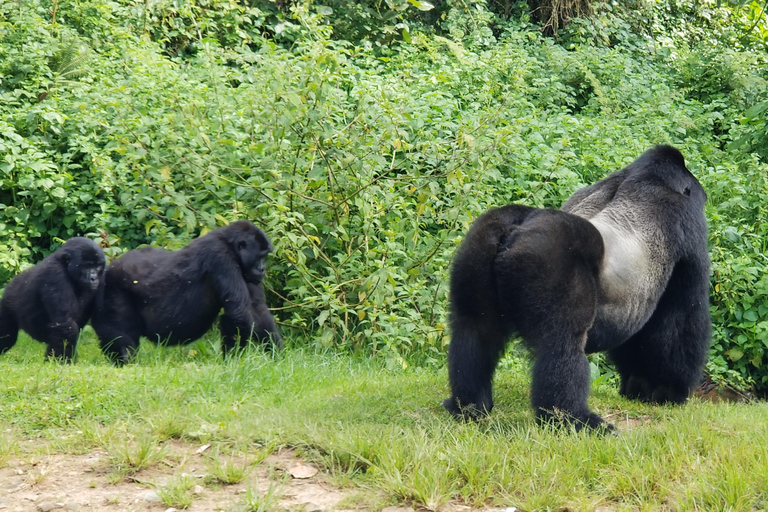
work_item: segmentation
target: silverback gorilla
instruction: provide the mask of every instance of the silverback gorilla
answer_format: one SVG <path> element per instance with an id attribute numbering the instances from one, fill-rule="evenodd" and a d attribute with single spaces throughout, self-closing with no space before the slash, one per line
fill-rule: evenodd
<path id="1" fill-rule="evenodd" d="M 111 263 L 106 272 L 106 287 L 103 305 L 94 312 L 92 324 L 99 337 L 103 352 L 113 362 L 121 364 L 131 361 L 139 345 L 139 337 L 144 336 L 153 341 L 176 345 L 194 341 L 207 332 L 223 308 L 220 326 L 222 337 L 222 350 L 225 356 L 234 349 L 245 344 L 252 337 L 262 342 L 274 342 L 279 348 L 282 342 L 271 314 L 267 308 L 261 283 L 265 276 L 265 260 L 273 248 L 265 233 L 248 220 L 240 220 L 210 232 L 177 251 L 166 251 L 158 248 L 144 247 L 129 251 Z"/>
<path id="2" fill-rule="evenodd" d="M 15 345 L 19 328 L 23 330 L 36 340 L 47 344 L 46 358 L 61 358 L 67 362 L 72 362 L 79 333 L 90 317 L 94 305 L 103 290 L 105 259 L 102 249 L 89 238 L 76 237 L 66 241 L 60 248 L 36 265 L 14 277 L 5 288 L 0 304 L 0 353 L 4 353 Z"/>
<path id="3" fill-rule="evenodd" d="M 442 403 L 452 414 L 475 419 L 492 411 L 492 376 L 509 337 L 517 332 L 532 351 L 535 361 L 532 374 L 532 403 L 538 423 L 572 424 L 577 430 L 584 428 L 609 430 L 613 428 L 587 406 L 591 377 L 586 353 L 606 351 L 621 376 L 620 393 L 626 397 L 657 403 L 683 403 L 699 380 L 708 350 L 711 327 L 708 298 L 709 268 L 706 221 L 703 210 L 707 194 L 686 167 L 681 153 L 671 146 L 655 146 L 622 170 L 575 193 L 559 211 L 512 205 L 490 210 L 476 220 L 457 251 L 450 276 L 450 324 L 452 336 L 447 359 L 452 396 Z"/>

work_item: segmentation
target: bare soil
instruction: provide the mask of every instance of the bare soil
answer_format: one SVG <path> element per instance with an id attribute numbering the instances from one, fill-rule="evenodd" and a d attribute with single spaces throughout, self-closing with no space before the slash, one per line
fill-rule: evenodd
<path id="1" fill-rule="evenodd" d="M 213 481 L 210 476 L 210 456 L 203 447 L 174 442 L 169 457 L 151 467 L 122 478 L 114 473 L 109 454 L 98 450 L 79 455 L 59 454 L 39 456 L 25 460 L 9 460 L 0 470 L 0 512 L 181 512 L 163 501 L 160 495 L 170 480 L 187 477 L 196 483 L 191 490 L 193 501 L 185 510 L 191 512 L 232 512 L 256 510 L 305 512 L 379 510 L 383 512 L 415 512 L 412 507 L 372 505 L 378 501 L 369 491 L 353 488 L 339 488 L 330 483 L 329 477 L 288 449 L 276 452 L 252 467 L 241 482 L 227 486 Z M 440 507 L 439 512 L 470 512 L 475 509 L 450 502 Z M 262 498 L 265 508 L 247 507 L 249 497 L 253 501 Z M 503 512 L 516 510 L 508 509 L 484 509 L 483 512 Z"/>
<path id="2" fill-rule="evenodd" d="M 15 512 L 82 511 L 87 512 L 149 511 L 156 512 L 174 509 L 161 501 L 159 492 L 171 479 L 186 476 L 194 481 L 192 504 L 184 510 L 192 512 L 245 510 L 247 488 L 258 492 L 258 496 L 266 496 L 270 490 L 279 497 L 266 510 L 301 510 L 310 511 L 345 510 L 338 505 L 346 498 L 353 499 L 358 491 L 351 489 L 338 489 L 328 483 L 328 477 L 319 472 L 308 478 L 293 478 L 291 472 L 303 476 L 314 473 L 312 466 L 298 458 L 291 450 L 284 450 L 271 455 L 250 470 L 240 483 L 229 485 L 211 482 L 205 453 L 198 453 L 200 447 L 174 444 L 170 462 L 163 461 L 149 468 L 122 478 L 117 477 L 110 467 L 110 457 L 106 452 L 96 451 L 80 455 L 46 455 L 31 461 L 11 460 L 0 471 L 0 512 Z"/>

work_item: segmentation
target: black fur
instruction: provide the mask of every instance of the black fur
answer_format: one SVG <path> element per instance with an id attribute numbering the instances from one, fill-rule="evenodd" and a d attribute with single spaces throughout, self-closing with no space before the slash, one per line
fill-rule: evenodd
<path id="1" fill-rule="evenodd" d="M 450 277 L 450 324 L 452 335 L 448 358 L 452 396 L 443 403 L 452 414 L 474 419 L 492 411 L 492 376 L 509 337 L 517 332 L 532 350 L 535 359 L 531 395 L 538 422 L 572 423 L 576 428 L 612 428 L 587 407 L 590 379 L 586 353 L 606 350 L 621 376 L 621 393 L 627 397 L 654 402 L 684 402 L 701 377 L 708 350 L 711 327 L 708 299 L 709 268 L 706 221 L 703 212 L 707 194 L 688 170 L 679 151 L 669 146 L 656 146 L 622 170 L 574 194 L 559 211 L 512 205 L 490 210 L 476 220 L 457 251 Z"/>
<path id="2" fill-rule="evenodd" d="M 47 344 L 46 358 L 60 358 L 70 363 L 74 356 L 77 340 L 81 329 L 91 316 L 92 308 L 103 292 L 105 259 L 102 249 L 90 239 L 77 237 L 68 240 L 60 248 L 33 267 L 24 271 L 13 278 L 5 288 L 0 304 L 0 353 L 4 353 L 16 344 L 19 328 L 37 340 Z"/>
<path id="3" fill-rule="evenodd" d="M 106 272 L 106 289 L 103 305 L 94 312 L 92 324 L 100 338 L 102 350 L 109 359 L 119 364 L 129 362 L 138 348 L 140 336 L 171 345 L 183 344 L 196 340 L 208 331 L 223 308 L 220 325 L 224 355 L 244 344 L 252 336 L 260 341 L 272 341 L 281 346 L 281 339 L 265 302 L 261 283 L 266 273 L 265 260 L 273 248 L 265 233 L 248 220 L 241 220 L 210 232 L 177 251 L 172 252 L 150 247 L 131 250 L 111 263 Z"/>
<path id="4" fill-rule="evenodd" d="M 251 334 L 252 339 L 264 344 L 269 349 L 273 343 L 277 349 L 283 349 L 283 342 L 273 317 L 267 306 L 265 294 L 261 283 L 255 284 L 248 281 L 247 285 L 251 301 L 251 312 L 253 316 L 253 328 Z M 221 316 L 219 323 L 219 327 L 222 334 L 222 345 L 225 351 L 241 347 L 238 336 L 237 338 L 237 326 L 229 317 Z"/>

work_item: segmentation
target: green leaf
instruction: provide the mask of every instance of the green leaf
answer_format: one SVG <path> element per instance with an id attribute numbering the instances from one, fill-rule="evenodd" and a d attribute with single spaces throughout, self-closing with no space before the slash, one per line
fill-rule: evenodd
<path id="1" fill-rule="evenodd" d="M 428 11 L 433 9 L 434 5 L 429 2 L 421 0 L 408 0 L 409 3 L 418 9 L 422 11 Z"/>
<path id="2" fill-rule="evenodd" d="M 744 312 L 743 317 L 745 319 L 748 321 L 752 322 L 756 322 L 758 320 L 758 316 L 756 312 L 752 309 L 749 310 Z"/>
<path id="3" fill-rule="evenodd" d="M 746 117 L 752 119 L 756 118 L 768 110 L 768 100 L 754 105 L 747 110 L 745 114 Z"/>

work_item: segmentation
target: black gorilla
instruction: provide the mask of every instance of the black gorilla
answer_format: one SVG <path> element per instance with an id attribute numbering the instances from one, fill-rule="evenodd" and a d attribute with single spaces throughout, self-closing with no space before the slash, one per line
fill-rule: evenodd
<path id="1" fill-rule="evenodd" d="M 261 283 L 265 276 L 265 260 L 273 248 L 265 233 L 248 220 L 239 220 L 196 239 L 180 250 L 171 252 L 156 248 L 145 247 L 129 251 L 111 263 L 106 272 L 106 287 L 103 305 L 94 312 L 92 324 L 100 339 L 102 350 L 109 359 L 119 364 L 129 362 L 138 348 L 140 336 L 172 345 L 183 344 L 196 340 L 208 331 L 223 308 L 220 324 L 223 351 L 225 355 L 238 346 L 243 346 L 252 335 L 261 341 L 272 340 L 280 346 L 281 340 L 265 302 Z"/>
<path id="2" fill-rule="evenodd" d="M 452 340 L 449 347 L 448 360 L 452 397 L 442 403 L 452 414 L 475 418 L 492 411 L 492 375 L 509 337 L 516 331 L 532 350 L 535 359 L 531 395 L 538 422 L 570 422 L 577 428 L 612 428 L 587 407 L 591 376 L 586 353 L 606 351 L 621 375 L 621 395 L 645 401 L 684 403 L 701 376 L 708 350 L 711 327 L 708 299 L 709 267 L 706 220 L 703 213 L 706 195 L 696 178 L 687 170 L 682 154 L 671 146 L 656 146 L 622 170 L 574 194 L 559 211 L 510 205 L 486 212 L 475 221 L 455 255 L 450 282 Z"/>
<path id="3" fill-rule="evenodd" d="M 47 344 L 46 358 L 61 358 L 68 362 L 72 361 L 80 330 L 88 321 L 95 303 L 103 291 L 105 259 L 102 249 L 90 239 L 77 237 L 68 240 L 57 250 L 33 267 L 24 271 L 13 278 L 5 288 L 0 304 L 0 353 L 6 352 L 16 343 L 18 330 L 22 329 L 35 339 Z"/>

